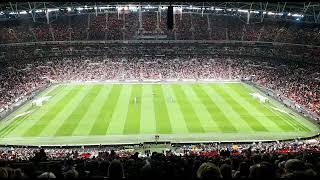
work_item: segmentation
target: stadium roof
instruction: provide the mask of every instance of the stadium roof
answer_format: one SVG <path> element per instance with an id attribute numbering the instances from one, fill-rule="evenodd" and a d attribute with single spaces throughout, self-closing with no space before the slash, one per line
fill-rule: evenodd
<path id="1" fill-rule="evenodd" d="M 305 18 L 309 22 L 313 22 L 320 23 L 320 2 L 6 2 L 0 4 L 0 15 L 11 12 L 12 14 L 23 11 L 26 12 L 30 12 L 34 10 L 43 10 L 50 9 L 61 10 L 72 9 L 77 7 L 88 8 L 110 7 L 137 6 L 135 7 L 144 6 L 151 6 L 155 7 L 172 5 L 176 7 L 181 7 L 186 8 L 190 7 L 199 10 L 207 9 L 212 8 L 218 8 L 223 10 L 230 9 L 235 10 L 250 11 L 270 13 L 271 15 L 279 13 L 286 15 L 289 14 L 298 14 L 309 18 Z"/>
<path id="2" fill-rule="evenodd" d="M 289 11 L 304 12 L 304 11 L 309 12 L 313 10 L 314 7 L 318 11 L 320 8 L 320 2 L 83 2 L 78 2 L 4 2 L 0 3 L 0 8 L 3 12 L 3 10 L 14 10 L 18 9 L 23 10 L 30 10 L 29 3 L 31 6 L 31 8 L 35 8 L 39 9 L 46 8 L 60 8 L 74 6 L 86 6 L 113 5 L 161 5 L 165 6 L 169 5 L 178 6 L 191 6 L 189 5 L 200 7 L 209 7 L 213 6 L 217 7 L 236 8 L 250 7 L 251 5 L 253 10 L 263 10 L 267 3 L 267 10 L 275 10 L 279 8 L 284 11 L 291 12 Z"/>

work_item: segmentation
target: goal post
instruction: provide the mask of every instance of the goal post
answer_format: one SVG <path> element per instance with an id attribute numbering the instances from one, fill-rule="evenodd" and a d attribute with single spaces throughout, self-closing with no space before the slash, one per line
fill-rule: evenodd
<path id="1" fill-rule="evenodd" d="M 36 99 L 32 101 L 32 107 L 37 106 L 38 107 L 43 105 L 43 103 L 49 100 L 50 96 L 46 96 L 44 97 L 43 97 Z"/>
<path id="2" fill-rule="evenodd" d="M 259 100 L 261 103 L 265 103 L 269 102 L 269 99 L 266 97 L 265 97 L 258 93 L 251 93 L 252 97 Z"/>

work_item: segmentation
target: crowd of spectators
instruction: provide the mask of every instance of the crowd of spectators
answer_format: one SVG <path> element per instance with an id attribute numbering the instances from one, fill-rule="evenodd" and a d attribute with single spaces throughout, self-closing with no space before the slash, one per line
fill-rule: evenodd
<path id="1" fill-rule="evenodd" d="M 80 178 L 84 177 L 105 178 L 152 178 L 159 177 L 203 179 L 258 178 L 266 179 L 271 178 L 289 178 L 308 177 L 314 178 L 319 177 L 320 169 L 319 152 L 320 142 L 318 138 L 310 140 L 299 140 L 279 142 L 260 142 L 247 144 L 241 143 L 180 144 L 171 144 L 169 148 L 151 151 L 152 146 L 144 144 L 135 145 L 119 146 L 75 147 L 48 147 L 44 148 L 32 147 L 0 147 L 0 178 L 23 178 L 27 177 L 32 178 Z"/>
<path id="2" fill-rule="evenodd" d="M 320 39 L 320 30 L 318 25 L 303 24 L 302 22 L 292 22 L 282 21 L 275 19 L 266 19 L 262 22 L 253 19 L 249 24 L 235 16 L 216 16 L 212 14 L 190 13 L 176 14 L 174 17 L 175 20 L 174 33 L 167 30 L 166 23 L 166 11 L 161 13 L 153 11 L 142 12 L 140 19 L 139 13 L 127 11 L 125 13 L 109 12 L 96 15 L 95 14 L 81 15 L 70 15 L 60 16 L 48 25 L 45 19 L 41 19 L 42 23 L 27 22 L 27 25 L 24 21 L 10 25 L 5 25 L 0 28 L 0 43 L 30 42 L 37 41 L 56 41 L 83 40 L 130 40 L 139 38 L 135 35 L 141 31 L 153 32 L 154 36 L 159 32 L 166 34 L 166 39 L 177 40 L 231 40 L 254 41 L 279 42 L 299 44 L 319 45 Z"/>
<path id="3" fill-rule="evenodd" d="M 203 79 L 226 80 L 238 80 L 253 77 L 254 82 L 258 84 L 273 90 L 277 93 L 282 95 L 320 115 L 320 89 L 319 74 L 320 70 L 318 65 L 303 63 L 281 61 L 279 60 L 250 58 L 228 58 L 224 57 L 216 58 L 204 56 L 186 57 L 115 57 L 111 58 L 97 57 L 84 57 L 72 57 L 67 58 L 59 57 L 52 57 L 44 59 L 25 61 L 15 61 L 9 62 L 3 68 L 0 75 L 0 98 L 0 107 L 2 111 L 9 108 L 12 103 L 16 102 L 18 98 L 29 95 L 35 90 L 44 87 L 51 81 L 61 82 L 70 81 L 93 81 L 120 80 L 173 79 L 179 80 L 184 79 Z"/>

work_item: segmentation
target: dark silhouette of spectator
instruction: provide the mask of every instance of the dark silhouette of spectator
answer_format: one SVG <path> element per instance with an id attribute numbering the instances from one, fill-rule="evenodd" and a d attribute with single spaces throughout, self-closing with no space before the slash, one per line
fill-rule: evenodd
<path id="1" fill-rule="evenodd" d="M 305 170 L 305 166 L 304 162 L 300 161 L 302 160 L 296 159 L 288 159 L 290 160 L 286 161 L 285 166 L 285 173 L 291 173 L 299 171 L 303 171 Z"/>
<path id="2" fill-rule="evenodd" d="M 120 179 L 124 178 L 124 172 L 122 164 L 119 160 L 113 160 L 110 164 L 108 168 L 108 177 L 111 179 Z"/>
<path id="3" fill-rule="evenodd" d="M 36 178 L 40 178 L 43 179 L 41 178 L 48 179 L 54 178 L 52 179 L 56 178 L 55 174 L 51 172 L 45 172 L 43 173 Z"/>
<path id="4" fill-rule="evenodd" d="M 221 173 L 219 169 L 215 164 L 211 163 L 204 163 L 202 164 L 201 164 L 197 171 L 197 178 L 202 179 L 221 179 L 222 177 Z"/>
<path id="5" fill-rule="evenodd" d="M 241 162 L 239 165 L 238 171 L 235 172 L 234 177 L 237 178 L 248 178 L 250 172 L 249 170 L 249 166 L 247 162 Z"/>
<path id="6" fill-rule="evenodd" d="M 275 174 L 274 169 L 273 169 L 271 164 L 267 162 L 261 162 L 263 163 L 256 164 L 251 167 L 250 166 L 250 171 L 249 178 L 258 179 L 272 179 L 276 177 Z"/>
<path id="7" fill-rule="evenodd" d="M 42 149 L 41 148 L 39 152 L 36 152 L 34 159 L 35 161 L 40 162 L 38 161 L 43 161 L 47 160 L 47 156 L 43 148 Z"/>
<path id="8" fill-rule="evenodd" d="M 3 178 L 8 178 L 8 173 L 6 169 L 7 168 L 0 167 L 0 176 L 1 180 Z"/>
<path id="9" fill-rule="evenodd" d="M 223 164 L 220 168 L 220 169 L 223 179 L 232 179 L 232 168 L 231 166 L 227 164 Z"/>
<path id="10" fill-rule="evenodd" d="M 69 170 L 64 174 L 64 178 L 69 179 L 73 179 L 78 178 L 79 174 L 75 169 L 71 169 Z"/>
<path id="11" fill-rule="evenodd" d="M 153 175 L 152 169 L 150 164 L 146 164 L 141 168 L 140 173 L 142 178 L 145 179 L 150 179 L 154 176 Z"/>

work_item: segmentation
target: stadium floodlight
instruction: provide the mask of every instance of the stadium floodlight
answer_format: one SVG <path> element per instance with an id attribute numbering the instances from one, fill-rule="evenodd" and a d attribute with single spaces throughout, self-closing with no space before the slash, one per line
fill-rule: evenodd
<path id="1" fill-rule="evenodd" d="M 147 9 L 152 9 L 156 7 L 148 5 L 145 7 L 143 8 Z"/>
<path id="2" fill-rule="evenodd" d="M 294 14 L 291 16 L 296 17 L 303 17 L 303 15 L 299 14 Z"/>
<path id="3" fill-rule="evenodd" d="M 129 10 L 135 12 L 139 9 L 135 7 L 136 6 L 130 5 L 129 6 Z"/>
<path id="4" fill-rule="evenodd" d="M 99 9 L 108 9 L 108 7 L 99 7 Z"/>
<path id="5" fill-rule="evenodd" d="M 69 7 L 67 7 L 67 11 L 71 11 L 71 8 Z"/>
<path id="6" fill-rule="evenodd" d="M 48 9 L 48 12 L 57 11 L 60 9 Z M 41 9 L 41 11 L 42 11 L 42 10 Z M 36 12 L 37 12 L 37 11 L 36 10 Z"/>
<path id="7" fill-rule="evenodd" d="M 191 7 L 193 8 L 188 8 L 191 9 L 196 10 L 200 10 L 202 8 L 196 7 Z"/>
<path id="8" fill-rule="evenodd" d="M 27 14 L 27 11 L 21 11 L 20 14 Z"/>
<path id="9" fill-rule="evenodd" d="M 182 11 L 182 7 L 174 7 L 172 8 L 176 11 Z"/>
<path id="10" fill-rule="evenodd" d="M 123 7 L 119 6 L 116 7 L 117 11 L 121 11 Z"/>
<path id="11" fill-rule="evenodd" d="M 266 14 L 270 15 L 274 15 L 276 14 L 270 11 Z"/>
<path id="12" fill-rule="evenodd" d="M 186 7 L 183 7 L 183 9 L 192 9 L 193 8 L 191 4 L 190 6 Z"/>
<path id="13" fill-rule="evenodd" d="M 220 11 L 224 10 L 220 8 L 217 8 L 215 10 Z"/>
<path id="14" fill-rule="evenodd" d="M 248 11 L 249 10 L 239 9 L 238 8 L 238 12 L 240 12 L 247 13 Z"/>

